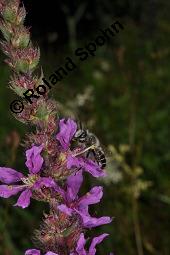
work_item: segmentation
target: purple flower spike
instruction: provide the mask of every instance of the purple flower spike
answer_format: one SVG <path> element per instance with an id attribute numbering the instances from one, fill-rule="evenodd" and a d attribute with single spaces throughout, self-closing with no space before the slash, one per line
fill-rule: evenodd
<path id="1" fill-rule="evenodd" d="M 92 187 L 86 194 L 80 196 L 80 189 L 83 183 L 83 174 L 86 172 L 96 178 L 103 177 L 106 175 L 103 169 L 106 165 L 106 160 L 100 141 L 90 130 L 86 129 L 77 122 L 71 118 L 66 118 L 58 119 L 58 107 L 56 102 L 48 97 L 48 91 L 44 91 L 45 93 L 39 91 L 39 94 L 45 94 L 37 100 L 32 94 L 32 103 L 21 105 L 21 111 L 16 115 L 19 121 L 34 127 L 34 131 L 30 131 L 25 138 L 24 146 L 25 150 L 25 168 L 20 172 L 9 167 L 0 167 L 0 197 L 5 199 L 15 195 L 17 196 L 17 200 L 14 205 L 24 209 L 28 207 L 32 199 L 46 203 L 48 205 L 46 210 L 42 214 L 42 222 L 39 227 L 34 233 L 31 239 L 36 242 L 35 248 L 30 248 L 25 251 L 25 255 L 96 255 L 96 246 L 101 243 L 108 234 L 104 234 L 94 238 L 87 245 L 87 237 L 84 236 L 88 229 L 110 223 L 111 217 L 103 217 L 97 218 L 90 214 L 91 205 L 99 203 L 103 195 L 103 187 L 99 186 Z M 30 37 L 30 28 L 24 25 L 27 12 L 22 3 L 22 0 L 0 0 L 0 25 L 3 37 L 0 43 L 0 47 L 7 57 L 6 63 L 12 69 L 12 73 L 9 84 L 11 89 L 22 98 L 25 93 L 29 90 L 34 92 L 36 88 L 40 90 L 42 82 L 48 86 L 48 83 L 44 78 L 43 70 L 36 75 L 34 71 L 37 67 L 39 61 L 40 53 L 39 47 L 33 47 Z M 20 141 L 18 135 L 14 130 L 8 140 L 15 140 L 14 147 L 17 147 Z M 54 76 L 51 83 L 54 83 L 55 78 Z"/>
<path id="2" fill-rule="evenodd" d="M 104 239 L 105 238 L 109 235 L 107 234 L 103 234 L 97 237 L 93 238 L 93 239 L 88 252 L 86 251 L 84 247 L 86 243 L 86 241 L 84 237 L 84 236 L 83 232 L 80 236 L 79 241 L 78 239 L 76 251 L 78 254 L 79 255 L 95 255 L 96 253 L 96 245 L 101 243 Z"/>
<path id="3" fill-rule="evenodd" d="M 30 149 L 26 151 L 26 159 L 27 157 L 26 165 L 28 168 L 30 172 L 30 173 L 34 173 L 35 174 L 39 172 L 42 166 L 44 160 L 43 159 L 41 155 L 39 154 L 42 152 L 43 148 L 42 144 L 41 146 L 37 147 L 39 146 L 34 146 Z"/>
<path id="4" fill-rule="evenodd" d="M 71 119 L 65 120 L 67 119 L 62 119 L 61 121 L 60 119 L 59 125 L 59 129 L 60 129 L 58 134 L 56 136 L 57 139 L 60 143 L 63 149 L 66 150 L 69 148 L 71 139 L 72 139 L 77 129 L 77 124 Z"/>

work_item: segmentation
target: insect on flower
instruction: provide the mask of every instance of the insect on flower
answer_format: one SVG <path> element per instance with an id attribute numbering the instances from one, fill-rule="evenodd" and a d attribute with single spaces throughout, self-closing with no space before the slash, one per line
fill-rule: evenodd
<path id="1" fill-rule="evenodd" d="M 100 167 L 103 169 L 106 167 L 106 157 L 104 152 L 100 144 L 100 142 L 96 135 L 91 132 L 90 133 L 88 129 L 83 129 L 81 123 L 80 125 L 80 129 L 77 129 L 77 130 L 73 138 L 73 141 L 76 141 L 81 144 L 84 144 L 87 150 L 86 156 L 87 158 L 91 155 L 95 157 L 94 158 Z"/>

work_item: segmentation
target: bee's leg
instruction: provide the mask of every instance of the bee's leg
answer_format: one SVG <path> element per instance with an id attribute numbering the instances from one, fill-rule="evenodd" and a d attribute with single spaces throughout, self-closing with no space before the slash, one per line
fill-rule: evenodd
<path id="1" fill-rule="evenodd" d="M 77 153 L 73 155 L 76 156 L 86 153 L 84 152 L 87 152 L 92 149 L 94 149 L 94 145 L 92 145 L 88 147 L 82 151 L 81 151 Z"/>
<path id="2" fill-rule="evenodd" d="M 91 152 L 91 150 L 88 150 L 87 155 L 86 153 L 86 158 L 88 158 Z"/>
<path id="3" fill-rule="evenodd" d="M 95 150 L 93 149 L 91 149 L 87 152 L 86 157 L 87 159 L 90 155 L 91 157 L 90 158 L 94 160 L 95 159 L 96 161 L 96 157 Z"/>

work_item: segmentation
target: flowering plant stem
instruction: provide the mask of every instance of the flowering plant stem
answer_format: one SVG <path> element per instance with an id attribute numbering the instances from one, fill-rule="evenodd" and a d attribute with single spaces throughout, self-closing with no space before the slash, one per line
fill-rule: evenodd
<path id="1" fill-rule="evenodd" d="M 23 173 L 11 168 L 5 167 L 0 167 L 0 197 L 7 198 L 21 193 L 15 205 L 24 209 L 30 205 L 31 198 L 36 200 L 46 202 L 49 206 L 49 212 L 44 214 L 40 228 L 34 232 L 34 237 L 36 249 L 30 249 L 25 252 L 25 255 L 92 255 L 96 254 L 96 245 L 100 243 L 108 234 L 103 234 L 97 237 L 93 238 L 89 250 L 85 249 L 86 240 L 84 235 L 87 229 L 110 223 L 111 217 L 103 217 L 97 218 L 90 215 L 88 211 L 89 205 L 99 203 L 103 194 L 103 190 L 101 186 L 93 187 L 88 193 L 81 197 L 78 194 L 83 181 L 83 172 L 86 171 L 96 178 L 106 175 L 95 160 L 91 160 L 87 159 L 85 153 L 89 149 L 82 145 L 76 144 L 73 148 L 72 143 L 74 136 L 78 129 L 77 124 L 73 119 L 57 119 L 57 107 L 55 101 L 48 98 L 48 94 L 45 95 L 33 101 L 33 104 L 26 104 L 22 113 L 13 114 L 18 120 L 27 124 L 34 126 L 34 132 L 27 134 L 25 141 L 25 150 L 26 160 L 25 164 L 28 170 L 28 175 L 24 176 Z M 4 39 L 1 43 L 1 47 L 4 53 L 8 57 L 5 61 L 12 70 L 9 86 L 17 95 L 22 97 L 24 92 L 30 89 L 35 90 L 42 83 L 42 72 L 38 75 L 36 71 L 37 69 L 40 56 L 40 52 L 39 48 L 34 47 L 30 39 L 30 34 L 29 29 L 24 26 L 26 12 L 24 7 L 19 0 L 0 0 L 0 29 L 3 35 Z"/>

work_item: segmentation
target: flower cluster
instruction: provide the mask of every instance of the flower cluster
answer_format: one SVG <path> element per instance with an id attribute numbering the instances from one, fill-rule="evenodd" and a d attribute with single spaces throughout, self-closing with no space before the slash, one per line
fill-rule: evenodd
<path id="1" fill-rule="evenodd" d="M 21 173 L 13 169 L 4 167 L 0 167 L 0 181 L 5 184 L 0 185 L 0 196 L 4 198 L 8 198 L 20 192 L 22 192 L 15 206 L 19 206 L 25 208 L 29 206 L 31 197 L 37 200 L 41 200 L 49 203 L 53 211 L 57 216 L 56 221 L 60 218 L 64 219 L 66 225 L 71 222 L 71 218 L 75 219 L 73 224 L 79 229 L 76 239 L 77 243 L 74 249 L 75 241 L 70 253 L 71 254 L 86 254 L 91 255 L 95 254 L 95 245 L 101 242 L 107 234 L 102 235 L 93 239 L 93 240 L 88 253 L 84 249 L 85 241 L 83 232 L 88 228 L 91 228 L 110 223 L 112 218 L 108 217 L 99 217 L 101 218 L 92 217 L 89 213 L 89 205 L 99 203 L 103 195 L 103 190 L 101 186 L 93 187 L 88 193 L 81 197 L 78 194 L 83 181 L 83 171 L 86 171 L 93 175 L 98 177 L 104 174 L 102 169 L 100 169 L 97 163 L 91 160 L 87 160 L 83 152 L 81 153 L 82 148 L 77 147 L 72 150 L 71 147 L 71 141 L 77 129 L 77 125 L 73 120 L 69 119 L 67 120 L 63 119 L 59 121 L 59 131 L 56 136 L 56 140 L 58 140 L 58 145 L 56 149 L 59 153 L 56 161 L 58 161 L 60 170 L 63 169 L 68 175 L 64 184 L 62 185 L 61 181 L 53 176 L 46 176 L 45 171 L 44 160 L 42 155 L 44 150 L 44 145 L 38 145 L 40 146 L 33 145 L 30 149 L 26 150 L 26 162 L 25 164 L 29 171 L 28 176 L 25 176 Z M 26 254 L 35 255 L 41 253 L 35 249 L 26 251 Z M 62 229 L 59 228 L 60 238 L 61 246 L 66 244 L 61 241 Z M 57 252 L 61 250 L 56 248 L 52 252 Z M 65 240 L 65 236 L 63 232 L 63 241 Z M 56 219 L 53 218 L 52 225 Z M 53 247 L 49 243 L 47 246 Z M 70 241 L 68 236 L 68 243 Z"/>
<path id="2" fill-rule="evenodd" d="M 96 245 L 102 242 L 109 234 L 103 234 L 97 237 L 93 238 L 89 249 L 85 248 L 86 243 L 85 234 L 87 230 L 111 222 L 111 218 L 106 216 L 98 218 L 89 214 L 89 206 L 100 202 L 103 195 L 103 188 L 100 186 L 93 187 L 89 192 L 82 196 L 78 195 L 83 182 L 84 171 L 96 178 L 105 176 L 105 172 L 100 167 L 96 161 L 87 158 L 85 153 L 88 149 L 85 145 L 73 144 L 74 136 L 78 128 L 76 122 L 71 119 L 58 119 L 56 103 L 48 98 L 47 94 L 42 97 L 34 101 L 33 104 L 27 104 L 22 113 L 15 117 L 20 121 L 35 127 L 34 132 L 27 135 L 25 141 L 25 150 L 26 160 L 25 165 L 28 170 L 28 174 L 24 174 L 14 169 L 6 167 L 0 167 L 0 197 L 7 198 L 19 194 L 19 197 L 15 205 L 24 209 L 30 205 L 31 199 L 46 202 L 49 206 L 49 212 L 44 214 L 40 228 L 34 232 L 34 237 L 36 249 L 30 249 L 25 252 L 25 255 L 96 255 Z M 10 87 L 17 95 L 22 96 L 23 90 L 33 89 L 42 83 L 42 70 L 40 76 L 33 74 L 37 67 L 40 55 L 39 49 L 33 47 L 30 38 L 29 30 L 25 28 L 23 24 L 26 14 L 25 8 L 21 6 L 19 0 L 0 0 L 0 28 L 5 40 L 1 42 L 1 48 L 8 58 L 6 62 L 12 69 L 13 74 L 11 76 Z"/>

